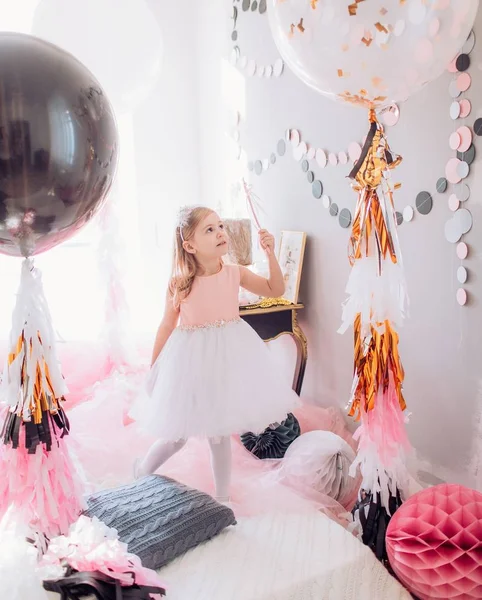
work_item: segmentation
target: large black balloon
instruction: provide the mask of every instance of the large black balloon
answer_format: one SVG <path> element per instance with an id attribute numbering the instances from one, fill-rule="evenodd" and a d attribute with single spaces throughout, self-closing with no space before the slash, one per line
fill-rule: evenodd
<path id="1" fill-rule="evenodd" d="M 112 108 L 100 85 L 91 73 L 74 57 L 56 46 L 31 36 L 15 33 L 0 33 L 0 253 L 16 256 L 31 256 L 45 251 L 69 238 L 89 221 L 105 201 L 112 184 L 117 164 L 118 146 L 116 123 Z"/>

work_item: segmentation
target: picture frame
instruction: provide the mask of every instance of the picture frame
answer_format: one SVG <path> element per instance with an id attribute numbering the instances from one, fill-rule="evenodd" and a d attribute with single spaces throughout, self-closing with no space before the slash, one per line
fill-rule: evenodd
<path id="1" fill-rule="evenodd" d="M 307 236 L 305 232 L 295 231 L 282 231 L 279 245 L 278 258 L 285 282 L 286 288 L 283 298 L 288 301 L 294 304 L 298 303 L 301 279 Z"/>

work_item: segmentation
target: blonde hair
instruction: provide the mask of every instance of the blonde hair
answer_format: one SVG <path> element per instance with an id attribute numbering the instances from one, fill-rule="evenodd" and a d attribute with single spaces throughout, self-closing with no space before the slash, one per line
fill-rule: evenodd
<path id="1" fill-rule="evenodd" d="M 178 308 L 181 302 L 190 294 L 198 269 L 198 263 L 194 255 L 186 251 L 184 247 L 184 243 L 192 239 L 199 224 L 208 216 L 214 212 L 212 209 L 202 206 L 196 206 L 194 207 L 188 207 L 181 210 L 175 234 L 172 274 L 169 288 L 173 301 L 175 307 Z"/>

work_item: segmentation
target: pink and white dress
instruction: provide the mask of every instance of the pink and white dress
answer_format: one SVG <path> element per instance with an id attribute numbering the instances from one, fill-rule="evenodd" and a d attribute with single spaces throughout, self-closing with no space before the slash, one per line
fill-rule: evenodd
<path id="1" fill-rule="evenodd" d="M 265 344 L 252 328 L 239 317 L 239 305 L 240 269 L 236 266 L 224 266 L 218 274 L 196 278 L 190 294 L 180 306 L 180 324 L 173 332 L 152 368 L 147 379 L 147 396 L 137 403 L 130 412 L 143 428 L 162 439 L 173 441 L 195 437 L 215 438 L 248 431 L 260 432 L 273 423 L 282 421 L 298 403 L 298 397 L 285 381 Z"/>

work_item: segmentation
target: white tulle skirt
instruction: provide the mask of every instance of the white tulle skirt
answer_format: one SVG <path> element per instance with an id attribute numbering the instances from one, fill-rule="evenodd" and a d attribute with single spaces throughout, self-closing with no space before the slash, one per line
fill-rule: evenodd
<path id="1" fill-rule="evenodd" d="M 129 414 L 148 432 L 168 442 L 195 437 L 215 438 L 248 431 L 261 432 L 271 424 L 284 420 L 286 416 L 298 403 L 298 397 L 286 382 L 266 345 L 248 324 L 241 320 L 214 327 L 208 327 L 189 330 L 178 328 L 172 334 L 147 377 L 145 394 L 137 400 Z"/>

